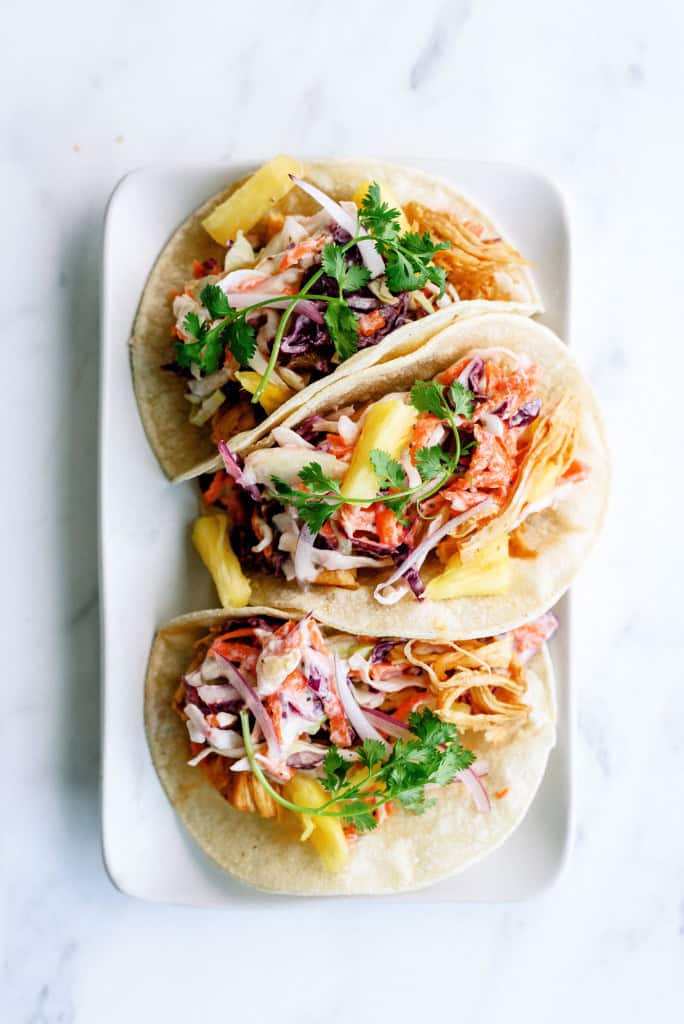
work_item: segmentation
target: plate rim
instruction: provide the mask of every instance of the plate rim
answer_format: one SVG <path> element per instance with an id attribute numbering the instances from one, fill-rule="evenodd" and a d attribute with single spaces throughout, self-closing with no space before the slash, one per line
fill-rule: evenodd
<path id="1" fill-rule="evenodd" d="M 225 169 L 227 175 L 238 168 L 258 166 L 261 160 L 246 160 L 186 161 L 156 161 L 131 168 L 115 184 L 104 206 L 101 251 L 99 334 L 100 347 L 99 356 L 97 509 L 100 660 L 100 850 L 104 869 L 113 886 L 122 893 L 148 902 L 171 905 L 228 907 L 236 903 L 229 892 L 225 898 L 201 903 L 181 898 L 169 899 L 142 892 L 120 875 L 114 854 L 107 813 L 108 766 L 111 760 L 107 707 L 108 682 L 107 635 L 107 598 L 106 543 L 104 519 L 104 497 L 107 457 L 107 418 L 109 411 L 107 360 L 109 348 L 118 341 L 109 337 L 109 296 L 113 272 L 110 266 L 110 244 L 113 221 L 130 185 L 141 179 L 164 173 L 204 174 Z M 575 790 L 576 702 L 572 656 L 573 640 L 572 589 L 563 596 L 563 657 L 566 782 L 565 830 L 556 865 L 531 891 L 522 896 L 488 898 L 439 895 L 430 887 L 411 893 L 386 894 L 380 898 L 385 902 L 406 901 L 464 903 L 499 903 L 537 898 L 557 884 L 567 870 L 573 846 L 576 822 Z M 513 161 L 481 160 L 433 154 L 427 157 L 405 156 L 373 156 L 403 166 L 412 166 L 429 172 L 431 163 L 454 169 L 454 175 L 442 169 L 432 172 L 458 184 L 457 168 L 467 166 L 472 170 L 478 167 L 524 175 L 549 191 L 555 201 L 564 229 L 564 250 L 566 271 L 563 280 L 565 304 L 562 340 L 570 346 L 572 330 L 572 241 L 570 205 L 566 194 L 555 180 L 537 168 Z M 296 899 L 330 899 L 334 897 L 286 897 L 255 892 L 255 900 L 283 903 Z M 352 896 L 345 899 L 366 900 L 370 897 Z M 316 159 L 320 157 L 303 154 L 302 159 Z M 339 159 L 364 159 L 344 156 Z M 554 670 L 559 670 L 555 655 Z"/>

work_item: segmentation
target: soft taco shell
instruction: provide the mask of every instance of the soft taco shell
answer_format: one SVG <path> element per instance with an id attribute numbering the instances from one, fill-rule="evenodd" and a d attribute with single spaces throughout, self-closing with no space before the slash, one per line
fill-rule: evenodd
<path id="1" fill-rule="evenodd" d="M 328 873 L 310 846 L 285 833 L 282 824 L 235 809 L 209 784 L 200 771 L 187 765 L 189 754 L 186 728 L 171 706 L 175 690 L 192 657 L 192 646 L 215 624 L 225 619 L 258 614 L 290 618 L 289 614 L 266 607 L 193 613 L 174 620 L 157 633 L 150 656 L 145 687 L 145 724 L 152 759 L 164 789 L 186 829 L 214 862 L 239 880 L 263 890 L 288 894 L 312 895 L 377 894 L 416 890 L 469 867 L 497 848 L 523 819 L 542 779 L 549 754 L 555 742 L 555 705 L 553 675 L 549 654 L 544 647 L 528 665 L 529 700 L 535 712 L 509 742 L 493 746 L 474 734 L 463 733 L 467 746 L 488 762 L 487 788 L 490 794 L 509 789 L 504 799 L 493 799 L 490 814 L 478 813 L 463 786 L 456 785 L 438 792 L 436 805 L 420 817 L 398 810 L 374 832 L 365 836 L 352 848 L 349 864 L 341 874 Z"/>
<path id="2" fill-rule="evenodd" d="M 152 270 L 139 305 L 130 342 L 131 359 L 136 397 L 148 439 L 166 475 L 173 478 L 182 476 L 215 451 L 208 424 L 199 429 L 188 422 L 190 407 L 185 398 L 185 379 L 161 368 L 172 360 L 171 329 L 174 323 L 168 293 L 182 289 L 191 275 L 193 259 L 216 258 L 222 264 L 225 250 L 211 239 L 202 226 L 202 220 L 242 183 L 243 178 L 206 202 L 181 225 L 167 243 Z M 491 234 L 506 238 L 492 219 L 449 183 L 409 168 L 402 168 L 379 161 L 328 161 L 311 162 L 304 167 L 306 178 L 340 200 L 350 198 L 363 181 L 376 179 L 391 186 L 402 205 L 411 200 L 482 223 Z M 292 397 L 253 431 L 246 431 L 234 445 L 238 451 L 253 443 L 305 403 L 335 375 L 347 376 L 397 352 L 420 346 L 424 340 L 462 314 L 478 310 L 480 301 L 457 303 L 433 315 L 403 326 L 373 347 L 363 350 L 346 362 L 333 374 Z M 501 294 L 503 306 L 528 315 L 541 311 L 541 300 L 529 268 L 522 266 L 514 269 L 515 295 Z M 311 213 L 317 207 L 301 190 L 293 189 L 279 207 L 293 213 Z M 486 308 L 499 306 L 499 302 L 483 302 Z"/>
<path id="3" fill-rule="evenodd" d="M 306 589 L 272 575 L 251 575 L 252 602 L 311 612 L 336 626 L 352 632 L 413 637 L 455 636 L 466 639 L 512 629 L 544 612 L 555 603 L 570 584 L 599 533 L 607 505 L 609 486 L 609 460 L 601 417 L 592 390 L 566 346 L 550 330 L 522 315 L 490 313 L 458 322 L 428 340 L 420 350 L 367 369 L 363 376 L 332 381 L 298 412 L 284 421 L 286 427 L 295 427 L 299 421 L 312 414 L 322 414 L 353 402 L 360 403 L 400 390 L 408 390 L 417 379 L 430 379 L 471 350 L 502 347 L 529 355 L 545 372 L 539 392 L 551 402 L 568 393 L 579 398 L 580 411 L 574 456 L 590 464 L 590 478 L 575 485 L 558 506 L 535 514 L 525 524 L 525 541 L 538 552 L 535 558 L 512 558 L 512 583 L 506 594 L 420 602 L 409 595 L 393 606 L 383 606 L 374 599 L 373 590 L 384 576 L 373 571 L 362 571 L 357 590 L 312 585 Z M 433 555 L 420 572 L 425 583 L 442 568 Z"/>

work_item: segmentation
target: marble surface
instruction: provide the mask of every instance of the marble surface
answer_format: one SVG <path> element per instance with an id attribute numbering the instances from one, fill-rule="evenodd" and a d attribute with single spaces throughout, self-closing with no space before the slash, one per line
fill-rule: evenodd
<path id="1" fill-rule="evenodd" d="M 677 387 L 684 371 L 681 325 L 684 144 L 682 137 L 684 10 L 675 2 L 473 3 L 317 3 L 240 5 L 232 3 L 9 3 L 4 7 L 0 100 L 0 190 L 5 243 L 1 253 L 4 390 L 2 406 L 2 589 L 5 666 L 0 866 L 3 1021 L 45 1024 L 161 1019 L 169 1023 L 220 1012 L 245 1020 L 320 1021 L 438 1018 L 540 1021 L 679 1019 L 683 1010 L 684 883 L 682 611 L 682 548 L 675 476 L 683 461 Z M 607 532 L 575 590 L 575 665 L 579 703 L 576 842 L 568 872 L 555 888 L 530 903 L 515 905 L 301 905 L 226 913 L 145 906 L 114 891 L 100 861 L 98 803 L 98 640 L 96 458 L 98 264 L 103 206 L 117 179 L 130 168 L 157 160 L 232 158 L 281 150 L 323 153 L 444 154 L 527 163 L 553 176 L 568 194 L 574 231 L 573 342 L 602 400 L 614 454 L 614 494 Z"/>

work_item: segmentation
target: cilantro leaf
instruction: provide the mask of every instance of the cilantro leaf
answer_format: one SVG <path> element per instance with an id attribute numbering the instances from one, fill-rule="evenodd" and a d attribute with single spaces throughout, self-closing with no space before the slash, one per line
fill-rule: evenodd
<path id="1" fill-rule="evenodd" d="M 358 351 L 358 318 L 347 304 L 342 300 L 333 299 L 328 302 L 324 318 L 338 357 L 341 362 L 346 360 Z"/>
<path id="2" fill-rule="evenodd" d="M 399 233 L 401 212 L 382 201 L 380 188 L 377 183 L 373 181 L 369 186 L 360 206 L 359 220 L 370 235 L 382 242 L 391 243 L 395 241 Z"/>
<path id="3" fill-rule="evenodd" d="M 200 301 L 204 307 L 208 310 L 211 319 L 216 319 L 228 316 L 233 310 L 225 293 L 218 285 L 210 284 L 203 288 L 200 294 Z"/>
<path id="4" fill-rule="evenodd" d="M 406 789 L 400 792 L 397 796 L 398 800 L 404 808 L 416 814 L 420 814 L 424 813 L 426 809 L 434 804 L 435 800 L 427 801 L 425 797 L 425 792 L 423 786 L 417 786 L 410 789 Z"/>
<path id="5" fill-rule="evenodd" d="M 206 330 L 197 313 L 193 312 L 188 312 L 183 322 L 183 326 L 187 333 L 199 340 L 201 340 L 206 332 Z"/>
<path id="6" fill-rule="evenodd" d="M 451 746 L 444 753 L 435 769 L 431 775 L 431 781 L 440 786 L 444 786 L 452 782 L 457 772 L 464 770 L 471 766 L 475 760 L 475 755 L 470 751 L 459 745 Z"/>
<path id="7" fill-rule="evenodd" d="M 348 263 L 342 247 L 333 244 L 329 244 L 324 247 L 322 255 L 322 266 L 325 273 L 336 280 L 341 292 L 352 292 L 357 291 L 366 285 L 370 279 L 370 272 L 362 265 Z"/>
<path id="8" fill-rule="evenodd" d="M 205 375 L 209 375 L 213 373 L 218 369 L 223 357 L 225 345 L 223 338 L 226 328 L 224 323 L 221 322 L 206 332 L 201 357 L 199 363 L 201 371 Z"/>
<path id="9" fill-rule="evenodd" d="M 312 533 L 318 533 L 343 502 L 339 499 L 330 502 L 322 500 L 316 495 L 312 502 L 312 493 L 294 489 L 285 481 L 274 475 L 270 478 L 274 488 L 273 496 L 285 506 L 290 506 L 295 509 L 299 517 L 309 528 Z"/>
<path id="10" fill-rule="evenodd" d="M 411 404 L 421 412 L 428 412 L 442 419 L 447 418 L 448 412 L 444 398 L 444 386 L 434 381 L 426 381 L 418 380 L 413 384 L 410 395 Z"/>
<path id="11" fill-rule="evenodd" d="M 293 489 L 287 482 L 276 476 L 271 477 L 275 492 L 275 497 L 284 505 L 289 505 L 296 510 L 300 518 L 314 534 L 319 532 L 325 523 L 344 502 L 338 482 L 328 477 L 318 463 L 313 462 L 303 466 L 299 473 L 299 477 L 308 489 L 304 490 Z M 320 500 L 329 496 L 331 500 Z"/>
<path id="12" fill-rule="evenodd" d="M 254 355 L 257 343 L 255 330 L 243 316 L 223 325 L 227 344 L 236 361 L 242 366 L 247 366 Z"/>
<path id="13" fill-rule="evenodd" d="M 175 360 L 179 367 L 189 369 L 193 363 L 196 364 L 199 362 L 203 345 L 201 341 L 187 343 L 177 340 L 174 345 Z"/>
<path id="14" fill-rule="evenodd" d="M 222 337 L 226 325 L 222 322 L 210 329 L 208 323 L 200 321 L 199 316 L 193 312 L 189 312 L 186 316 L 183 323 L 185 330 L 198 340 L 189 343 L 177 342 L 175 346 L 175 354 L 178 365 L 186 369 L 195 363 L 203 374 L 208 375 L 216 371 L 221 361 L 224 349 L 224 344 Z"/>
<path id="15" fill-rule="evenodd" d="M 306 464 L 300 471 L 298 476 L 308 488 L 315 493 L 326 494 L 331 492 L 337 495 L 341 494 L 339 482 L 326 475 L 320 463 L 315 462 Z"/>
<path id="16" fill-rule="evenodd" d="M 370 273 L 366 267 L 358 264 L 348 264 L 342 285 L 344 292 L 352 292 L 357 291 L 364 287 L 370 280 Z"/>
<path id="17" fill-rule="evenodd" d="M 362 800 L 351 800 L 346 802 L 344 806 L 345 816 L 344 820 L 355 827 L 359 832 L 371 831 L 378 826 L 373 814 L 373 808 L 367 804 Z"/>
<path id="18" fill-rule="evenodd" d="M 395 294 L 402 291 L 410 291 L 423 288 L 430 281 L 436 285 L 442 295 L 446 284 L 446 275 L 444 269 L 439 267 L 432 262 L 434 256 L 438 251 L 450 248 L 449 242 L 434 243 L 428 231 L 421 235 L 415 232 L 407 232 L 402 235 L 391 249 L 386 252 L 386 273 L 389 290 Z"/>
<path id="19" fill-rule="evenodd" d="M 456 379 L 450 386 L 448 394 L 453 408 L 454 414 L 462 416 L 467 419 L 471 418 L 473 414 L 475 397 L 474 393 L 465 387 Z"/>
<path id="20" fill-rule="evenodd" d="M 346 269 L 346 263 L 345 256 L 340 246 L 331 243 L 325 245 L 322 252 L 321 261 L 321 265 L 325 274 L 339 281 L 340 277 L 343 277 Z"/>
<path id="21" fill-rule="evenodd" d="M 370 460 L 378 480 L 380 489 L 392 488 L 401 489 L 405 488 L 407 484 L 406 474 L 400 463 L 383 450 L 375 448 L 370 451 Z"/>
<path id="22" fill-rule="evenodd" d="M 386 749 L 385 745 L 382 741 L 375 739 L 365 739 L 358 753 L 360 762 L 371 771 L 376 765 L 382 762 L 386 754 Z"/>
<path id="23" fill-rule="evenodd" d="M 415 455 L 415 464 L 421 477 L 424 482 L 430 481 L 443 474 L 451 465 L 452 458 L 440 445 L 430 446 L 418 449 Z"/>
<path id="24" fill-rule="evenodd" d="M 371 831 L 377 827 L 375 811 L 390 801 L 397 801 L 406 811 L 421 814 L 436 801 L 426 797 L 426 785 L 445 786 L 453 780 L 457 772 L 470 767 L 476 756 L 463 747 L 456 727 L 443 721 L 431 710 L 427 708 L 408 716 L 412 737 L 408 742 L 398 738 L 388 754 L 385 744 L 377 740 L 365 740 L 358 751 L 359 759 L 368 772 L 360 778 L 358 772 L 351 772 L 352 764 L 344 759 L 335 745 L 325 755 L 321 783 L 331 798 L 317 808 L 300 808 L 303 814 L 340 817 L 360 832 Z M 293 805 L 271 786 L 255 758 L 250 733 L 248 714 L 244 709 L 240 717 L 250 767 L 260 783 L 276 801 L 296 812 L 300 805 Z"/>
<path id="25" fill-rule="evenodd" d="M 462 416 L 467 419 L 471 418 L 474 410 L 475 394 L 456 380 L 447 388 L 438 382 L 434 381 L 416 381 L 411 390 L 411 404 L 420 411 L 431 413 L 441 419 L 449 419 L 451 415 Z"/>
<path id="26" fill-rule="evenodd" d="M 320 779 L 322 785 L 327 792 L 333 793 L 343 784 L 350 769 L 352 763 L 346 761 L 341 755 L 337 746 L 333 746 L 327 752 L 324 759 L 323 764 L 324 777 Z"/>
<path id="27" fill-rule="evenodd" d="M 458 736 L 456 727 L 450 723 L 442 721 L 429 707 L 417 712 L 411 712 L 408 719 L 409 728 L 415 736 L 425 744 L 432 746 L 448 743 Z"/>

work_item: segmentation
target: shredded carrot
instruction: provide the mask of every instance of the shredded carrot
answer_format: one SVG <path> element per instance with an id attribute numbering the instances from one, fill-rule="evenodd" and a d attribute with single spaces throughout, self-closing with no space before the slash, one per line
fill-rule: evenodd
<path id="1" fill-rule="evenodd" d="M 509 791 L 509 787 L 506 787 L 494 793 L 497 799 L 502 799 L 506 797 Z"/>
<path id="2" fill-rule="evenodd" d="M 193 261 L 193 275 L 195 279 L 199 279 L 206 276 L 206 272 L 202 263 L 195 258 Z"/>
<path id="3" fill-rule="evenodd" d="M 212 648 L 218 643 L 225 640 L 230 640 L 245 637 L 253 637 L 255 633 L 254 627 L 243 627 L 218 636 L 212 645 Z"/>
<path id="4" fill-rule="evenodd" d="M 424 691 L 419 691 L 404 700 L 395 710 L 393 717 L 403 722 L 408 721 L 409 715 L 420 702 L 424 701 L 426 696 Z"/>
<path id="5" fill-rule="evenodd" d="M 282 272 L 300 261 L 304 256 L 312 254 L 318 251 L 321 247 L 322 237 L 318 238 L 308 238 L 293 246 L 286 249 L 281 259 L 278 270 Z"/>
<path id="6" fill-rule="evenodd" d="M 438 417 L 430 413 L 424 413 L 419 416 L 414 425 L 410 442 L 409 449 L 411 460 L 415 465 L 415 455 L 418 450 L 426 446 L 427 442 L 440 422 Z"/>
<path id="7" fill-rule="evenodd" d="M 376 528 L 380 542 L 394 547 L 401 543 L 406 531 L 399 522 L 395 513 L 380 502 L 375 507 L 375 520 Z"/>
<path id="8" fill-rule="evenodd" d="M 211 651 L 232 662 L 242 663 L 248 659 L 253 660 L 255 664 L 258 654 L 256 649 L 250 645 L 242 643 L 227 641 L 222 638 L 212 644 Z"/>
<path id="9" fill-rule="evenodd" d="M 225 470 L 218 470 L 215 474 L 209 488 L 203 493 L 202 498 L 204 504 L 208 506 L 213 504 L 218 500 L 221 495 L 222 489 L 226 479 L 226 474 Z"/>
<path id="10" fill-rule="evenodd" d="M 328 451 L 337 458 L 343 459 L 350 455 L 353 450 L 354 445 L 347 442 L 343 439 L 339 433 L 328 433 L 326 436 Z"/>
<path id="11" fill-rule="evenodd" d="M 385 319 L 380 310 L 374 310 L 366 314 L 362 314 L 359 318 L 359 334 L 365 337 L 374 334 L 385 326 Z"/>
<path id="12" fill-rule="evenodd" d="M 439 375 L 439 382 L 447 386 L 453 382 L 462 372 L 471 360 L 470 356 L 463 357 L 446 370 Z"/>

